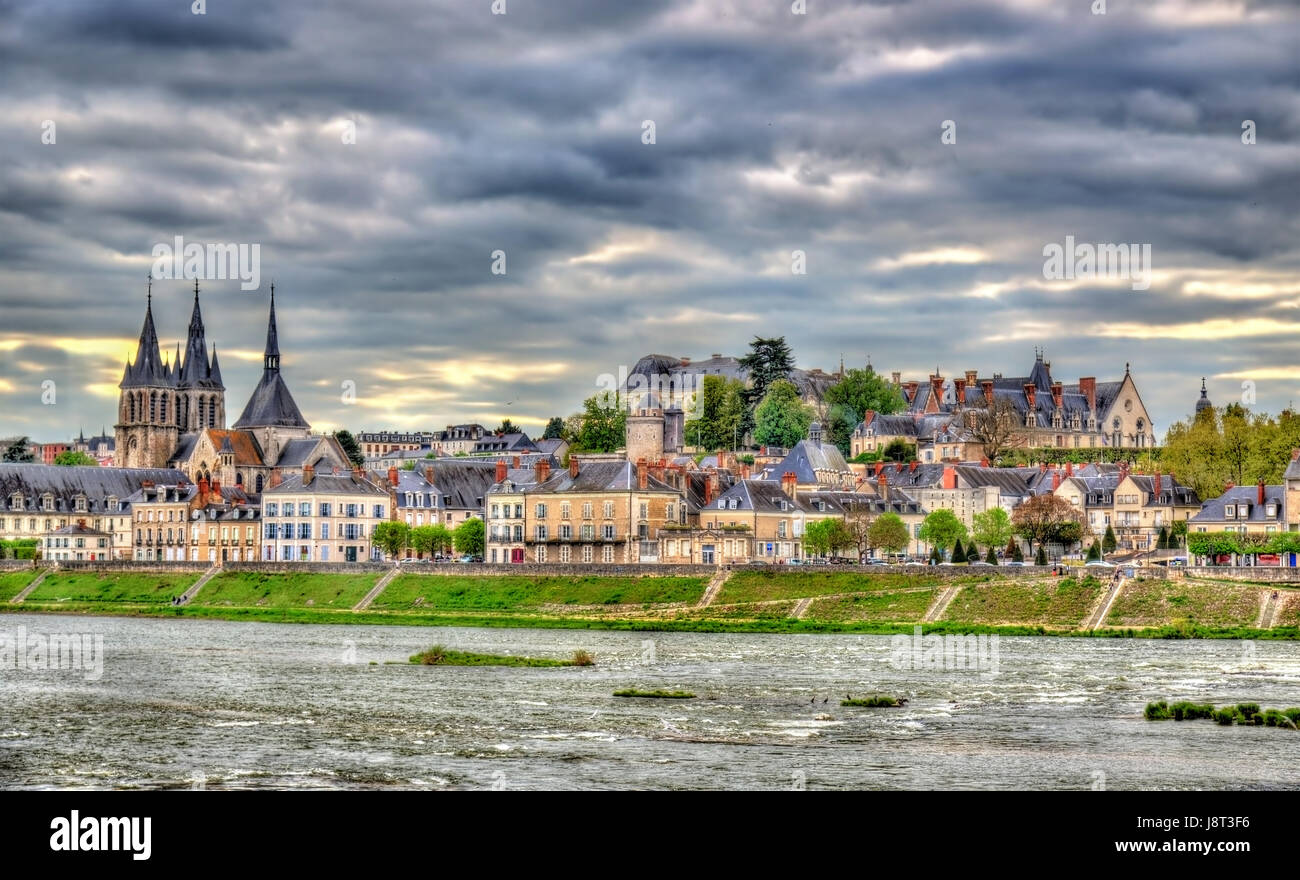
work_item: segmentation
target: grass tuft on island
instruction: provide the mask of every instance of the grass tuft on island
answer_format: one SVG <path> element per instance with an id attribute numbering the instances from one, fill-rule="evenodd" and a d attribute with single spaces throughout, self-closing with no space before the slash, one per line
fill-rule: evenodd
<path id="1" fill-rule="evenodd" d="M 1274 709 L 1261 710 L 1258 703 L 1241 703 L 1217 709 L 1211 704 L 1198 704 L 1184 701 L 1170 705 L 1164 700 L 1148 703 L 1144 710 L 1144 717 L 1150 721 L 1211 719 L 1220 725 L 1267 726 L 1300 729 L 1300 706 L 1282 710 Z"/>
<path id="2" fill-rule="evenodd" d="M 613 696 L 620 697 L 654 698 L 673 699 L 686 699 L 695 698 L 696 694 L 686 691 L 672 691 L 662 690 L 646 691 L 634 689 L 626 689 L 613 692 Z"/>
<path id="3" fill-rule="evenodd" d="M 549 667 L 584 666 L 594 665 L 594 660 L 589 652 L 578 650 L 570 660 L 561 660 L 512 656 L 450 650 L 441 645 L 436 645 L 424 651 L 411 656 L 409 662 L 416 665 L 467 666 Z"/>
<path id="4" fill-rule="evenodd" d="M 846 707 L 887 708 L 895 708 L 900 707 L 906 703 L 908 699 L 887 695 L 873 695 L 863 698 L 853 698 L 849 697 L 841 701 L 840 705 Z"/>

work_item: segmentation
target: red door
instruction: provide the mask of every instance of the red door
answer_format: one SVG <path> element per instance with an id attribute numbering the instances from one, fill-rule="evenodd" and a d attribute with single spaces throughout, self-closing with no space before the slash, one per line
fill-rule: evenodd
<path id="1" fill-rule="evenodd" d="M 516 548 L 511 550 L 511 563 L 522 563 L 524 560 L 524 553 L 523 549 Z"/>

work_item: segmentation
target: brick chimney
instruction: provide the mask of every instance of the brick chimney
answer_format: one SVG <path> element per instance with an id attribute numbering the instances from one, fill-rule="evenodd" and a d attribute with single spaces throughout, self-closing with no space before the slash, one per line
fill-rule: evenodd
<path id="1" fill-rule="evenodd" d="M 1059 470 L 1053 470 L 1052 479 L 1052 491 L 1054 492 L 1060 487 L 1061 479 L 1061 474 Z"/>
<path id="2" fill-rule="evenodd" d="M 1073 477 L 1073 468 L 1072 461 L 1067 460 L 1065 464 L 1065 471 L 1067 477 Z"/>
<path id="3" fill-rule="evenodd" d="M 280 468 L 277 467 L 272 469 L 269 482 L 271 487 L 277 487 L 282 484 L 283 477 Z"/>
<path id="4" fill-rule="evenodd" d="M 1265 503 L 1265 484 L 1263 480 L 1260 480 L 1257 488 L 1257 504 L 1262 505 Z"/>
<path id="5" fill-rule="evenodd" d="M 498 459 L 495 471 L 495 483 L 501 483 L 507 478 L 507 467 L 505 459 Z"/>
<path id="6" fill-rule="evenodd" d="M 1029 408 L 1032 409 L 1036 407 L 1036 385 L 1032 383 L 1025 383 L 1023 386 L 1024 392 Z"/>
<path id="7" fill-rule="evenodd" d="M 717 472 L 715 468 L 706 474 L 706 482 L 708 489 L 708 498 L 711 499 L 716 497 L 720 494 L 719 489 L 719 480 Z"/>
<path id="8" fill-rule="evenodd" d="M 957 487 L 957 475 L 954 467 L 950 465 L 945 465 L 942 480 L 942 488 L 948 490 L 955 490 Z"/>
<path id="9" fill-rule="evenodd" d="M 1090 412 L 1096 412 L 1096 381 L 1095 377 L 1084 377 L 1079 379 L 1079 383 L 1080 391 L 1086 399 Z"/>
<path id="10" fill-rule="evenodd" d="M 985 468 L 990 467 L 990 463 L 987 457 L 985 457 L 980 460 L 980 467 Z"/>
<path id="11" fill-rule="evenodd" d="M 512 467 L 515 469 L 519 469 L 521 465 L 521 460 L 519 455 L 515 455 L 513 458 Z"/>
<path id="12" fill-rule="evenodd" d="M 932 393 L 937 402 L 942 399 L 944 378 L 939 375 L 932 375 L 930 378 Z"/>
<path id="13" fill-rule="evenodd" d="M 540 483 L 544 482 L 550 477 L 550 463 L 549 459 L 543 458 L 538 460 L 535 466 L 535 482 Z"/>
<path id="14" fill-rule="evenodd" d="M 198 496 L 199 506 L 203 507 L 207 506 L 210 489 L 210 482 L 205 478 L 200 478 L 198 482 Z"/>
<path id="15" fill-rule="evenodd" d="M 434 468 L 430 465 L 425 467 L 424 472 L 424 476 L 427 482 L 433 485 L 434 481 Z"/>
<path id="16" fill-rule="evenodd" d="M 908 381 L 903 386 L 904 393 L 909 404 L 914 402 L 916 397 L 917 391 L 919 387 L 919 383 L 915 381 Z"/>
<path id="17" fill-rule="evenodd" d="M 1291 458 L 1294 462 L 1294 460 L 1300 459 L 1300 448 L 1291 450 Z"/>
<path id="18" fill-rule="evenodd" d="M 782 491 L 792 499 L 797 498 L 797 477 L 793 472 L 787 471 L 782 474 L 781 482 Z"/>
<path id="19" fill-rule="evenodd" d="M 750 469 L 750 465 L 742 463 L 740 467 L 740 477 L 743 481 L 749 479 L 751 474 Z"/>
<path id="20" fill-rule="evenodd" d="M 646 460 L 643 458 L 636 463 L 637 481 L 638 489 L 644 492 L 648 487 L 648 466 Z"/>
<path id="21" fill-rule="evenodd" d="M 388 480 L 391 486 L 396 486 L 398 483 L 398 469 L 394 466 L 390 466 L 388 470 Z"/>
<path id="22" fill-rule="evenodd" d="M 987 404 L 992 404 L 994 399 L 994 391 L 993 393 L 994 383 L 990 380 L 982 380 L 980 384 L 983 396 Z"/>
<path id="23" fill-rule="evenodd" d="M 889 490 L 887 474 L 883 472 L 878 476 L 877 489 L 878 495 L 884 500 L 888 501 L 889 497 Z"/>
<path id="24" fill-rule="evenodd" d="M 306 464 L 302 468 L 302 483 L 304 487 L 309 486 L 314 478 L 314 466 Z"/>
<path id="25" fill-rule="evenodd" d="M 709 505 L 713 499 L 713 483 L 709 476 L 706 473 L 704 484 L 704 502 L 705 506 Z"/>
<path id="26" fill-rule="evenodd" d="M 875 463 L 874 472 L 878 477 L 884 468 L 884 462 L 879 462 L 879 461 Z"/>
<path id="27" fill-rule="evenodd" d="M 222 499 L 220 482 L 218 478 L 214 478 L 211 482 L 211 493 L 216 496 L 219 503 Z"/>
<path id="28" fill-rule="evenodd" d="M 1060 382 L 1053 382 L 1051 385 L 1051 393 L 1053 400 L 1054 406 L 1059 409 L 1063 407 L 1063 384 Z"/>
<path id="29" fill-rule="evenodd" d="M 571 478 L 576 478 L 579 474 L 579 462 L 577 457 L 573 455 L 570 455 L 569 462 L 569 472 Z"/>
<path id="30" fill-rule="evenodd" d="M 1153 500 L 1158 500 L 1162 492 L 1162 476 L 1159 470 L 1156 470 L 1153 477 L 1153 493 L 1156 498 Z"/>
<path id="31" fill-rule="evenodd" d="M 914 459 L 910 464 L 909 468 L 909 472 L 915 472 L 919 466 L 919 462 Z"/>

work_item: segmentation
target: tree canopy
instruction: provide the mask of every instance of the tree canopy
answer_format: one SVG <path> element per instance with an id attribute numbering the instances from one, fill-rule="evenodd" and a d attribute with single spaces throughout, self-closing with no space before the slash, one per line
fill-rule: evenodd
<path id="1" fill-rule="evenodd" d="M 786 447 L 791 447 L 807 436 L 809 427 L 813 419 L 812 409 L 803 403 L 794 384 L 784 379 L 773 382 L 769 391 L 755 411 L 755 439 L 759 444 Z"/>
<path id="2" fill-rule="evenodd" d="M 365 463 L 365 457 L 355 437 L 346 429 L 340 429 L 334 433 L 334 436 L 353 467 L 362 467 Z"/>
<path id="3" fill-rule="evenodd" d="M 922 524 L 918 537 L 923 541 L 939 548 L 950 548 L 959 540 L 966 537 L 967 531 L 966 527 L 953 511 L 943 508 L 939 508 L 927 515 Z"/>

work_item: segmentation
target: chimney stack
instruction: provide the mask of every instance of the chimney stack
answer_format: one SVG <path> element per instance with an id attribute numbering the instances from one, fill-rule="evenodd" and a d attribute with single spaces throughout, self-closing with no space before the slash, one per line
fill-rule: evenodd
<path id="1" fill-rule="evenodd" d="M 1296 448 L 1291 451 L 1291 458 L 1294 462 L 1294 460 L 1300 459 L 1300 448 Z"/>
<path id="2" fill-rule="evenodd" d="M 955 469 L 952 465 L 945 465 L 942 480 L 942 488 L 946 490 L 955 490 L 957 487 L 957 477 Z"/>
<path id="3" fill-rule="evenodd" d="M 550 463 L 549 459 L 543 457 L 536 462 L 535 467 L 535 481 L 540 484 L 549 479 L 550 473 Z"/>
<path id="4" fill-rule="evenodd" d="M 507 466 L 504 459 L 498 459 L 495 472 L 495 482 L 498 483 L 505 481 L 507 474 Z"/>
<path id="5" fill-rule="evenodd" d="M 919 383 L 915 381 L 907 381 L 903 387 L 905 396 L 909 404 L 914 403 L 919 386 Z"/>
<path id="6" fill-rule="evenodd" d="M 990 467 L 990 463 L 987 457 L 983 457 L 980 462 L 980 467 L 985 468 Z"/>
<path id="7" fill-rule="evenodd" d="M 519 455 L 515 455 L 513 458 L 512 467 L 515 469 L 519 469 L 521 465 L 521 460 Z"/>
<path id="8" fill-rule="evenodd" d="M 965 384 L 969 387 L 973 388 L 977 383 L 977 370 L 967 370 L 965 373 Z"/>
<path id="9" fill-rule="evenodd" d="M 397 486 L 399 479 L 398 470 L 395 466 L 391 466 L 388 470 L 388 480 L 391 486 Z"/>
<path id="10" fill-rule="evenodd" d="M 955 399 L 958 404 L 964 404 L 965 400 L 966 380 L 963 378 L 955 378 L 954 381 Z"/>
<path id="11" fill-rule="evenodd" d="M 783 492 L 792 499 L 797 498 L 797 476 L 792 471 L 787 471 L 782 474 L 781 483 Z"/>
<path id="12" fill-rule="evenodd" d="M 313 480 L 314 474 L 314 467 L 308 464 L 303 466 L 302 471 L 302 482 L 304 487 L 309 486 Z"/>
<path id="13" fill-rule="evenodd" d="M 1153 493 L 1155 497 L 1153 500 L 1157 501 L 1162 492 L 1162 476 L 1159 470 L 1156 470 L 1153 477 Z"/>
<path id="14" fill-rule="evenodd" d="M 1073 470 L 1072 461 L 1067 460 L 1065 464 L 1066 477 L 1073 477 Z"/>
<path id="15" fill-rule="evenodd" d="M 282 482 L 282 474 L 280 468 L 276 467 L 272 469 L 270 477 L 270 487 L 278 487 Z"/>
<path id="16" fill-rule="evenodd" d="M 994 383 L 990 380 L 984 380 L 980 382 L 981 389 L 986 403 L 992 405 L 994 398 L 994 391 L 993 393 Z"/>
<path id="17" fill-rule="evenodd" d="M 748 464 L 742 463 L 740 469 L 740 476 L 742 480 L 748 480 L 750 477 L 750 467 Z"/>
<path id="18" fill-rule="evenodd" d="M 1257 503 L 1262 506 L 1265 502 L 1265 484 L 1263 480 L 1260 480 L 1257 488 Z"/>
<path id="19" fill-rule="evenodd" d="M 424 472 L 424 476 L 427 482 L 433 485 L 434 481 L 434 472 L 433 467 L 430 465 L 425 467 Z"/>
<path id="20" fill-rule="evenodd" d="M 1080 391 L 1087 400 L 1089 411 L 1095 414 L 1096 410 L 1096 381 L 1095 377 L 1084 377 L 1079 380 Z"/>
<path id="21" fill-rule="evenodd" d="M 707 506 L 713 501 L 713 485 L 708 475 L 706 473 L 705 477 L 703 489 L 704 505 Z"/>
<path id="22" fill-rule="evenodd" d="M 889 491 L 887 474 L 883 472 L 878 476 L 877 492 L 882 500 L 888 501 L 889 497 Z"/>
<path id="23" fill-rule="evenodd" d="M 910 464 L 909 468 L 909 472 L 915 472 L 919 466 L 919 462 L 917 460 L 913 459 Z"/>
<path id="24" fill-rule="evenodd" d="M 719 477 L 716 469 L 710 471 L 706 474 L 707 496 L 710 500 L 719 495 Z"/>
<path id="25" fill-rule="evenodd" d="M 1054 406 L 1058 409 L 1063 408 L 1063 384 L 1060 382 L 1053 382 L 1051 385 L 1051 390 Z"/>
<path id="26" fill-rule="evenodd" d="M 642 458 L 637 461 L 636 468 L 638 489 L 644 492 L 648 487 L 648 467 L 646 459 Z"/>
<path id="27" fill-rule="evenodd" d="M 1060 487 L 1061 479 L 1061 471 L 1053 469 L 1052 490 L 1054 493 Z"/>
<path id="28" fill-rule="evenodd" d="M 569 462 L 569 472 L 571 478 L 576 478 L 579 474 L 579 464 L 577 456 L 573 455 L 570 455 Z"/>
<path id="29" fill-rule="evenodd" d="M 1025 396 L 1030 409 L 1034 409 L 1036 405 L 1036 385 L 1032 383 L 1025 383 L 1023 386 Z"/>

